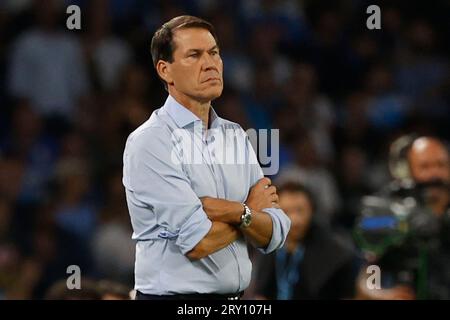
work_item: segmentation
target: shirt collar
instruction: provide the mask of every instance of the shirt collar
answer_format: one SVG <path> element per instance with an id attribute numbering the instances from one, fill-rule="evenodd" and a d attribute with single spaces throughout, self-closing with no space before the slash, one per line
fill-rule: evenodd
<path id="1" fill-rule="evenodd" d="M 222 126 L 224 123 L 223 119 L 219 117 L 213 107 L 211 105 L 210 114 L 210 118 L 211 128 L 214 128 Z"/>
<path id="2" fill-rule="evenodd" d="M 186 127 L 188 125 L 197 121 L 202 121 L 197 116 L 188 109 L 175 100 L 170 94 L 167 98 L 165 103 L 163 107 L 165 110 L 180 128 Z M 210 113 L 210 118 L 211 128 L 217 127 L 223 125 L 223 119 L 219 117 L 213 108 L 211 106 Z"/>

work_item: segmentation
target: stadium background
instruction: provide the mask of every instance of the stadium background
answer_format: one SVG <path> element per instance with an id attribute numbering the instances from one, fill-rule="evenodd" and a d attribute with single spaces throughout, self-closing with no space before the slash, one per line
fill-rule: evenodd
<path id="1" fill-rule="evenodd" d="M 241 124 L 244 129 L 279 128 L 281 137 L 280 168 L 278 179 L 295 176 L 313 189 L 319 200 L 319 215 L 349 242 L 360 196 L 379 190 L 390 179 L 387 167 L 387 147 L 397 136 L 413 131 L 449 139 L 449 6 L 447 1 L 373 1 L 353 0 L 329 1 L 261 0 L 231 1 L 196 0 L 176 1 L 113 0 L 64 1 L 1 0 L 0 5 L 0 299 L 42 299 L 49 287 L 58 280 L 67 278 L 66 269 L 68 265 L 80 265 L 82 275 L 96 280 L 107 279 L 132 287 L 133 281 L 134 247 L 121 179 L 122 153 L 127 135 L 147 119 L 152 111 L 163 104 L 166 94 L 153 69 L 149 48 L 152 33 L 165 21 L 180 14 L 197 15 L 213 23 L 218 33 L 224 65 L 225 93 L 214 104 L 220 115 Z M 70 3 L 81 6 L 82 31 L 67 31 L 65 9 Z M 367 30 L 366 7 L 377 3 L 381 8 L 381 30 Z M 41 32 L 42 28 L 53 31 L 49 34 Z"/>

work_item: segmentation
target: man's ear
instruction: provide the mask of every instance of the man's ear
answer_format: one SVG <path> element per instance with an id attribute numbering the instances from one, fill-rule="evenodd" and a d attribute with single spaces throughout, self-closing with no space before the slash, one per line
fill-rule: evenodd
<path id="1" fill-rule="evenodd" d="M 156 68 L 158 75 L 168 84 L 172 84 L 173 82 L 172 75 L 171 77 L 170 63 L 166 61 L 163 60 L 159 60 L 157 63 Z"/>

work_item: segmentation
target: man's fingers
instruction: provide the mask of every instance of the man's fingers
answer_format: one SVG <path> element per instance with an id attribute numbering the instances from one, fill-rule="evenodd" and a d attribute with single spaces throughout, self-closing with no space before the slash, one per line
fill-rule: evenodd
<path id="1" fill-rule="evenodd" d="M 258 182 L 258 184 L 260 184 L 264 186 L 264 187 L 272 185 L 271 184 L 271 179 L 266 177 L 261 178 Z"/>
<path id="2" fill-rule="evenodd" d="M 275 194 L 276 192 L 276 188 L 275 186 L 271 186 L 267 188 L 267 192 L 269 192 L 269 194 Z"/>
<path id="3" fill-rule="evenodd" d="M 276 202 L 274 203 L 278 203 L 279 199 L 278 195 L 275 193 L 276 194 L 272 194 L 270 199 L 272 202 L 272 203 Z"/>

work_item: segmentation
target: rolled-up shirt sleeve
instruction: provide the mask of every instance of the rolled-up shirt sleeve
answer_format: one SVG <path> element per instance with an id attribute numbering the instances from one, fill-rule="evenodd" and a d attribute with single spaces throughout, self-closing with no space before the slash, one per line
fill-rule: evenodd
<path id="1" fill-rule="evenodd" d="M 132 194 L 135 204 L 142 209 L 135 212 L 130 210 L 133 225 L 139 241 L 139 234 L 145 234 L 148 228 L 158 230 L 158 237 L 172 239 L 184 255 L 194 248 L 209 231 L 212 225 L 203 209 L 201 201 L 192 189 L 188 178 L 182 168 L 180 158 L 176 150 L 176 145 L 171 140 L 171 136 L 164 128 L 150 127 L 128 138 L 124 154 L 124 165 L 123 182 L 127 192 Z M 143 206 L 147 210 L 142 210 Z"/>
<path id="2" fill-rule="evenodd" d="M 283 246 L 288 234 L 290 227 L 291 221 L 286 215 L 283 210 L 276 208 L 267 208 L 262 210 L 271 216 L 273 228 L 272 226 L 272 236 L 270 241 L 267 247 L 263 248 L 258 248 L 259 251 L 265 254 L 268 254 Z"/>
<path id="3" fill-rule="evenodd" d="M 291 222 L 289 218 L 282 209 L 274 208 L 264 208 L 263 210 L 272 218 L 272 236 L 270 241 L 268 245 L 264 248 L 256 248 L 264 254 L 268 254 L 283 246 L 286 239 L 291 226 Z M 257 160 L 257 158 L 253 148 L 247 136 L 247 150 L 248 158 L 250 166 L 250 179 L 252 187 L 259 180 L 264 177 L 262 169 Z"/>

